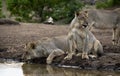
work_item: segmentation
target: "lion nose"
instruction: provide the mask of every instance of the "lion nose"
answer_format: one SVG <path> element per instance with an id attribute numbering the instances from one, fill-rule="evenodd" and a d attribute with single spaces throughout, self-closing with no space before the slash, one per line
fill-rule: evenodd
<path id="1" fill-rule="evenodd" d="M 114 41 L 115 41 L 115 39 L 111 40 Z"/>

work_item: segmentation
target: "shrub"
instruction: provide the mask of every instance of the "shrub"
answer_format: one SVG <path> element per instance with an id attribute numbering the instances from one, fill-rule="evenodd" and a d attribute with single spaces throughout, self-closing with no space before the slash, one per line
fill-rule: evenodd
<path id="1" fill-rule="evenodd" d="M 104 8 L 108 8 L 116 6 L 120 6 L 120 0 L 107 0 L 105 1 L 98 1 L 96 4 L 96 8 L 101 8 L 99 9 Z"/>
<path id="2" fill-rule="evenodd" d="M 72 0 L 71 1 L 59 4 L 60 5 L 55 5 L 55 7 L 53 7 L 53 11 L 52 16 L 55 20 L 59 20 L 63 19 L 66 20 L 66 23 L 69 23 L 74 16 L 74 12 L 81 9 L 84 5 L 79 1 L 77 0 L 72 1 Z"/>
<path id="3" fill-rule="evenodd" d="M 79 9 L 82 8 L 83 5 L 80 0 L 5 0 L 7 1 L 8 11 L 10 11 L 11 15 L 12 16 L 16 18 L 16 20 L 24 22 L 30 22 L 35 17 L 41 21 L 38 22 L 42 21 L 46 21 L 45 20 L 47 16 L 52 16 L 56 21 L 64 19 L 65 20 L 67 20 L 64 22 L 68 23 L 74 16 L 74 12 Z M 30 16 L 30 14 L 33 10 L 34 11 L 34 15 Z M 0 12 L 0 16 L 2 17 L 2 15 Z"/>
<path id="4" fill-rule="evenodd" d="M 101 2 L 103 1 L 99 2 L 96 3 L 96 8 L 106 8 L 114 6 L 113 5 L 113 0 L 107 0 L 105 1 Z"/>

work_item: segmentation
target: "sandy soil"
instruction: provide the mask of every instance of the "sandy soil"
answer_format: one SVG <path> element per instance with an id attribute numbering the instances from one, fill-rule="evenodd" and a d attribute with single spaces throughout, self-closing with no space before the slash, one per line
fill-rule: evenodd
<path id="1" fill-rule="evenodd" d="M 68 26 L 70 25 L 49 25 L 43 24 L 27 23 L 21 23 L 21 25 L 0 25 L 0 58 L 13 59 L 20 59 L 22 54 L 23 54 L 24 50 L 23 49 L 23 45 L 24 47 L 25 43 L 38 40 L 44 37 L 52 37 L 64 35 L 67 35 L 68 31 Z M 113 64 L 116 65 L 120 67 L 120 57 L 119 59 L 120 55 L 119 56 L 120 52 L 120 47 L 114 47 L 112 44 L 112 39 L 111 41 L 112 35 L 112 30 L 110 29 L 93 29 L 92 31 L 97 38 L 99 40 L 100 40 L 104 48 L 105 53 L 113 53 L 111 54 L 107 54 L 104 58 L 104 56 L 99 59 L 99 60 L 104 62 L 106 65 L 107 63 L 106 59 L 108 59 L 108 63 L 113 63 L 109 61 L 111 61 L 118 62 Z M 71 65 L 76 64 L 78 63 L 79 65 L 80 67 L 80 63 L 78 62 L 82 62 L 78 60 L 75 60 L 73 57 L 72 64 L 70 62 L 72 61 L 62 61 L 65 62 L 61 64 L 67 64 Z M 113 61 L 116 59 L 117 59 L 117 61 Z M 106 57 L 110 57 L 109 59 Z M 95 62 L 93 63 L 97 63 L 99 62 Z M 78 57 L 77 59 L 79 59 Z M 102 62 L 101 63 L 102 65 Z"/>
<path id="2" fill-rule="evenodd" d="M 44 37 L 51 37 L 63 35 L 66 35 L 68 30 L 67 27 L 68 26 L 57 26 L 53 25 L 55 26 L 51 25 L 39 24 L 25 23 L 21 23 L 21 25 L 0 25 L 0 48 L 6 48 L 10 47 L 19 46 L 28 42 L 38 40 Z"/>
<path id="3" fill-rule="evenodd" d="M 49 25 L 43 24 L 27 23 L 20 23 L 20 25 L 0 25 L 0 57 L 3 58 L 20 58 L 24 51 L 23 49 L 24 45 L 28 42 L 39 40 L 44 37 L 52 37 L 64 35 L 67 35 L 68 28 L 67 24 L 66 26 L 61 25 L 57 26 L 59 25 Z"/>

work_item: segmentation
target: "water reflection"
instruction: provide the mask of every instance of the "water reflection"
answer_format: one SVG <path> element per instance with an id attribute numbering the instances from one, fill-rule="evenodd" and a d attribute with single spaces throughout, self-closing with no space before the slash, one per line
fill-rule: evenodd
<path id="1" fill-rule="evenodd" d="M 32 64 L 24 64 L 23 66 L 23 70 L 24 76 L 120 76 L 120 72 L 110 72 L 100 71 L 102 72 L 98 71 L 89 71 L 76 69 L 64 68 L 60 68 L 52 66 L 46 65 L 42 65 L 34 64 L 30 65 Z"/>
<path id="2" fill-rule="evenodd" d="M 3 63 L 0 63 L 0 76 L 120 76 L 120 72 L 110 72 L 100 71 L 96 71 L 90 70 L 92 71 L 88 70 L 90 71 L 85 70 L 75 69 L 65 68 L 61 68 L 53 66 L 48 65 L 32 64 L 15 63 L 13 63 L 8 64 Z"/>
<path id="3" fill-rule="evenodd" d="M 21 65 L 22 67 L 23 63 L 15 63 L 7 64 L 9 63 L 5 64 L 6 63 L 0 63 L 0 76 L 24 76 L 23 71 Z"/>

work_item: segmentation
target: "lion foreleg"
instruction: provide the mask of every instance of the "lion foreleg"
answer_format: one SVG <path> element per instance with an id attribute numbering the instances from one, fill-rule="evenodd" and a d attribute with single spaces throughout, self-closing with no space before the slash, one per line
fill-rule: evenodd
<path id="1" fill-rule="evenodd" d="M 119 34 L 118 45 L 119 47 L 120 45 L 120 36 Z"/>
<path id="2" fill-rule="evenodd" d="M 120 31 L 119 27 L 113 27 L 113 31 L 112 40 L 113 45 L 116 45 L 114 46 L 118 45 L 119 47 L 120 41 Z"/>
<path id="3" fill-rule="evenodd" d="M 116 30 L 115 26 L 112 30 L 112 34 L 113 32 L 112 37 L 112 44 L 115 45 L 116 45 L 115 42 L 115 28 Z"/>
<path id="4" fill-rule="evenodd" d="M 116 35 L 117 39 L 116 37 L 117 42 L 116 42 L 118 47 L 119 45 L 120 47 L 120 29 L 117 29 L 117 37 Z"/>
<path id="5" fill-rule="evenodd" d="M 60 49 L 56 49 L 51 53 L 50 54 L 47 58 L 47 62 L 46 60 L 47 64 L 51 64 L 54 58 L 61 55 L 65 54 L 64 51 L 63 51 Z"/>
<path id="6" fill-rule="evenodd" d="M 70 60 L 71 58 L 72 60 L 72 56 L 75 54 L 75 50 L 77 47 L 76 43 L 74 39 L 70 39 L 72 40 L 69 40 L 69 45 L 70 51 L 66 57 L 64 59 Z"/>
<path id="7" fill-rule="evenodd" d="M 82 59 L 89 59 L 88 52 L 89 51 L 88 46 L 88 40 L 87 36 L 88 38 L 87 34 L 84 40 L 83 38 L 83 44 L 82 55 Z"/>

